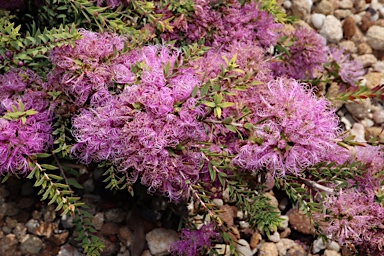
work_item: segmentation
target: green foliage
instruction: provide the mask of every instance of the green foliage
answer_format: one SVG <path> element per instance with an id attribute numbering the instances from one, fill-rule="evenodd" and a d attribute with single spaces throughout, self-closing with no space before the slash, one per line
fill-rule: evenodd
<path id="1" fill-rule="evenodd" d="M 26 111 L 24 109 L 24 105 L 20 100 L 19 103 L 19 108 L 13 105 L 11 106 L 12 110 L 8 110 L 4 116 L 1 118 L 4 118 L 8 120 L 14 120 L 21 119 L 23 124 L 27 123 L 26 122 L 26 119 L 27 117 L 38 113 L 38 112 L 32 109 L 30 109 Z"/>
<path id="2" fill-rule="evenodd" d="M 117 171 L 115 167 L 111 164 L 107 162 L 104 163 L 100 164 L 99 163 L 99 168 L 106 167 L 107 169 L 103 174 L 104 177 L 105 175 L 105 180 L 104 178 L 103 182 L 108 183 L 105 188 L 114 191 L 120 191 L 126 189 L 127 189 L 131 196 L 134 196 L 134 192 L 132 186 L 132 185 L 129 181 L 128 174 L 127 172 L 123 173 Z"/>
<path id="3" fill-rule="evenodd" d="M 25 36 L 20 33 L 21 25 L 15 27 L 15 24 L 9 21 L 0 22 L 0 55 L 2 59 L 0 63 L 0 71 L 8 71 L 10 66 L 26 66 L 41 72 L 40 68 L 49 64 L 46 60 L 45 61 L 47 52 L 57 46 L 69 45 L 73 45 L 75 40 L 79 39 L 81 37 L 74 25 L 70 26 L 61 26 L 58 28 L 53 28 L 50 30 L 45 29 L 42 33 L 39 29 L 34 30 L 35 26 L 30 32 L 27 32 Z"/>
<path id="4" fill-rule="evenodd" d="M 51 134 L 55 136 L 55 140 L 54 142 L 55 148 L 53 151 L 54 154 L 59 154 L 64 157 L 69 156 L 71 147 L 71 143 L 72 139 L 71 138 L 68 134 L 70 134 L 70 128 L 68 128 L 70 123 L 70 119 L 64 117 L 58 116 L 60 117 L 57 117 L 56 121 L 53 125 L 54 130 Z"/>
<path id="5" fill-rule="evenodd" d="M 266 11 L 270 13 L 274 18 L 276 22 L 280 23 L 284 23 L 291 24 L 296 21 L 296 18 L 288 15 L 282 11 L 281 12 L 281 7 L 278 6 L 276 2 L 276 0 L 258 0 L 255 2 L 259 2 L 261 5 L 261 9 Z M 245 0 L 240 0 L 240 2 L 245 2 Z"/>

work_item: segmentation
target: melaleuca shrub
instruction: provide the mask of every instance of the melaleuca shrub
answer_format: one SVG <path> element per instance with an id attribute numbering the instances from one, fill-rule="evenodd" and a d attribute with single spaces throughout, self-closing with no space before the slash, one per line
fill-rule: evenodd
<path id="1" fill-rule="evenodd" d="M 258 5 L 253 2 L 242 5 L 236 2 L 219 3 L 215 1 L 210 1 L 194 0 L 194 12 L 180 15 L 173 20 L 170 24 L 174 27 L 172 31 L 164 33 L 160 37 L 169 40 L 178 40 L 178 43 L 187 44 L 199 41 L 203 38 L 205 45 L 217 47 L 224 47 L 236 42 L 249 42 L 256 41 L 261 45 L 266 47 L 276 44 L 279 36 L 277 32 L 282 26 L 274 21 L 273 17 L 267 11 L 262 11 Z M 159 12 L 164 14 L 166 18 L 172 14 L 166 8 L 163 10 L 159 7 Z"/>
<path id="2" fill-rule="evenodd" d="M 87 109 L 83 109 L 73 120 L 74 135 L 78 143 L 72 149 L 73 155 L 84 162 L 108 160 L 115 164 L 121 171 L 129 171 L 133 182 L 139 179 L 141 183 L 149 187 L 149 191 L 161 193 L 175 201 L 188 196 L 188 180 L 192 185 L 198 180 L 200 167 L 203 160 L 199 151 L 199 141 L 204 141 L 208 138 L 203 126 L 197 119 L 205 114 L 205 109 L 201 106 L 195 106 L 196 102 L 189 97 L 194 87 L 199 86 L 200 82 L 192 68 L 180 69 L 170 78 L 166 78 L 163 70 L 168 63 L 174 63 L 179 53 L 166 47 L 154 46 L 148 46 L 128 53 L 120 58 L 119 63 L 129 69 L 131 65 L 142 66 L 135 75 L 138 81 L 126 87 L 121 94 L 107 97 L 103 103 L 98 102 Z"/>
<path id="3" fill-rule="evenodd" d="M 116 34 L 106 33 L 97 33 L 81 29 L 80 32 L 83 38 L 76 41 L 73 47 L 69 45 L 57 47 L 50 52 L 50 59 L 54 67 L 47 77 L 48 82 L 46 90 L 55 90 L 64 92 L 67 97 L 67 101 L 78 106 L 83 106 L 95 92 L 101 91 L 110 85 L 118 67 L 111 65 L 107 65 L 106 62 L 115 58 L 114 51 L 121 51 L 124 46 L 124 39 Z"/>
<path id="4" fill-rule="evenodd" d="M 25 174 L 30 171 L 29 158 L 36 154 L 45 152 L 53 143 L 51 132 L 52 111 L 50 109 L 50 105 L 48 95 L 44 92 L 38 90 L 42 88 L 42 82 L 38 76 L 33 72 L 29 70 L 18 70 L 12 70 L 0 76 L 0 160 L 0 174 L 13 173 Z"/>

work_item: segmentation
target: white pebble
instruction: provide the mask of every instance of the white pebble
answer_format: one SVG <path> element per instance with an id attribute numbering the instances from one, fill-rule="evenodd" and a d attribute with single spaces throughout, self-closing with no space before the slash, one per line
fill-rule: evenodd
<path id="1" fill-rule="evenodd" d="M 217 206 L 218 207 L 224 206 L 222 205 L 224 204 L 222 199 L 216 198 L 212 200 L 213 204 Z"/>
<path id="2" fill-rule="evenodd" d="M 315 254 L 326 248 L 327 244 L 324 242 L 322 238 L 317 238 L 313 243 L 313 247 L 312 252 Z"/>
<path id="3" fill-rule="evenodd" d="M 280 241 L 280 235 L 276 230 L 275 232 L 271 234 L 268 238 L 271 242 L 273 242 L 278 243 L 276 242 Z"/>
<path id="4" fill-rule="evenodd" d="M 337 242 L 333 241 L 332 241 L 328 243 L 326 249 L 332 250 L 338 252 L 340 250 L 340 246 Z"/>
<path id="5" fill-rule="evenodd" d="M 311 21 L 313 26 L 317 29 L 321 29 L 322 25 L 323 26 L 325 18 L 325 15 L 323 14 L 317 13 L 313 13 L 311 16 Z"/>
<path id="6" fill-rule="evenodd" d="M 283 6 L 285 9 L 290 9 L 292 6 L 292 2 L 290 1 L 284 1 Z"/>
<path id="7" fill-rule="evenodd" d="M 244 221 L 241 221 L 239 222 L 240 228 L 244 229 L 249 228 L 250 224 L 248 222 Z"/>

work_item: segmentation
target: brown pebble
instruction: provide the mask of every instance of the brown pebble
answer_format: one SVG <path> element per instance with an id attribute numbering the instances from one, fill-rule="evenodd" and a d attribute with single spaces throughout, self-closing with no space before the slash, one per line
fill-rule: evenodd
<path id="1" fill-rule="evenodd" d="M 286 238 L 291 234 L 291 230 L 289 227 L 287 228 L 283 231 L 280 233 L 280 238 Z"/>
<path id="2" fill-rule="evenodd" d="M 257 232 L 256 232 L 251 236 L 250 243 L 250 247 L 252 250 L 259 244 L 261 237 L 259 233 Z"/>
<path id="3" fill-rule="evenodd" d="M 119 229 L 119 225 L 115 223 L 112 222 L 108 222 L 108 223 L 103 224 L 102 229 L 101 227 L 100 233 L 104 235 L 114 235 L 118 233 Z"/>
<path id="4" fill-rule="evenodd" d="M 355 34 L 357 29 L 355 21 L 351 16 L 349 16 L 344 20 L 342 28 L 343 28 L 344 39 L 345 37 L 348 40 L 352 38 Z"/>
<path id="5" fill-rule="evenodd" d="M 308 216 L 298 209 L 293 208 L 288 211 L 286 215 L 289 217 L 289 221 L 291 228 L 292 228 L 297 231 L 304 234 L 312 234 L 312 236 L 315 232 L 314 224 L 313 223 Z"/>
<path id="6" fill-rule="evenodd" d="M 307 254 L 303 248 L 299 245 L 295 244 L 297 245 L 295 245 L 289 249 L 287 253 L 286 252 L 286 256 L 306 256 Z"/>
<path id="7" fill-rule="evenodd" d="M 222 206 L 221 205 L 220 210 L 219 217 L 223 222 L 227 224 L 228 227 L 230 227 L 234 226 L 234 215 L 232 207 L 227 204 L 226 204 Z"/>

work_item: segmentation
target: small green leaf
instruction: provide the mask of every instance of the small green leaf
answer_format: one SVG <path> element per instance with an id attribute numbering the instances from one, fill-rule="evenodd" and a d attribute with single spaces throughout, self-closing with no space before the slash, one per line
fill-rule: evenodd
<path id="1" fill-rule="evenodd" d="M 228 130 L 232 132 L 237 133 L 237 130 L 234 126 L 230 125 L 225 125 L 225 126 Z"/>
<path id="2" fill-rule="evenodd" d="M 204 101 L 204 102 L 201 103 L 205 105 L 206 105 L 206 106 L 214 108 L 214 107 L 217 105 L 213 102 Z"/>
<path id="3" fill-rule="evenodd" d="M 57 167 L 52 165 L 46 164 L 41 164 L 41 167 L 48 170 L 56 170 L 59 168 Z"/>
<path id="4" fill-rule="evenodd" d="M 68 178 L 67 180 L 69 185 L 70 185 L 76 188 L 81 189 L 84 187 L 81 185 L 75 180 L 71 178 Z"/>

